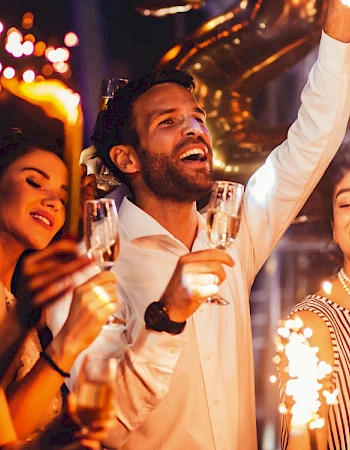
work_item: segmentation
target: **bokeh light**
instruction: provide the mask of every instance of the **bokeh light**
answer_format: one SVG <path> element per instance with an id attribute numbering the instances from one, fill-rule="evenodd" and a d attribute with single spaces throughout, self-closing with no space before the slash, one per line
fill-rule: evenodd
<path id="1" fill-rule="evenodd" d="M 34 49 L 34 55 L 36 56 L 40 56 L 44 55 L 44 54 L 46 50 L 46 46 L 45 42 L 41 41 L 39 41 L 35 44 Z"/>
<path id="2" fill-rule="evenodd" d="M 66 61 L 69 59 L 70 53 L 68 49 L 64 48 L 59 48 L 55 49 L 51 49 L 46 52 L 46 55 L 49 61 L 53 63 L 57 63 Z"/>
<path id="3" fill-rule="evenodd" d="M 34 44 L 30 41 L 25 41 L 22 45 L 23 54 L 29 56 L 27 55 L 31 55 L 34 51 Z"/>
<path id="4" fill-rule="evenodd" d="M 55 71 L 62 74 L 68 71 L 69 67 L 70 66 L 66 63 L 62 61 L 60 61 L 56 63 L 53 63 L 53 68 L 54 66 Z"/>
<path id="5" fill-rule="evenodd" d="M 34 45 L 36 38 L 35 40 L 35 36 L 33 34 L 29 33 L 24 36 L 24 41 L 29 41 L 33 43 Z"/>
<path id="6" fill-rule="evenodd" d="M 26 12 L 22 17 L 22 22 L 21 24 L 24 29 L 29 29 L 33 27 L 34 19 L 34 14 L 30 12 Z"/>
<path id="7" fill-rule="evenodd" d="M 35 77 L 36 76 L 34 71 L 29 69 L 30 70 L 26 70 L 23 74 L 22 77 L 25 82 L 30 83 L 34 81 Z"/>
<path id="8" fill-rule="evenodd" d="M 79 39 L 77 35 L 73 32 L 70 32 L 66 34 L 64 38 L 64 42 L 67 47 L 71 47 L 76 46 L 79 44 Z"/>
<path id="9" fill-rule="evenodd" d="M 54 70 L 52 66 L 53 65 L 47 64 L 45 64 L 42 68 L 42 73 L 44 76 L 48 76 L 52 75 L 52 74 Z"/>
<path id="10" fill-rule="evenodd" d="M 3 71 L 3 75 L 6 79 L 10 79 L 14 78 L 15 74 L 15 69 L 12 67 L 6 67 Z"/>

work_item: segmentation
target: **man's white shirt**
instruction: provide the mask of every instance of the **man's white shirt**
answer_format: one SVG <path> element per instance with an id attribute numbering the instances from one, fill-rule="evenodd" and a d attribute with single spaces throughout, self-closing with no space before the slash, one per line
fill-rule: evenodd
<path id="1" fill-rule="evenodd" d="M 115 448 L 142 450 L 199 450 L 253 450 L 257 448 L 256 440 L 253 359 L 249 301 L 250 290 L 255 276 L 316 185 L 343 140 L 350 112 L 350 45 L 336 41 L 323 33 L 321 41 L 318 60 L 310 73 L 308 83 L 302 94 L 302 104 L 297 120 L 290 128 L 287 140 L 270 154 L 266 162 L 249 181 L 245 195 L 241 227 L 235 243 L 228 251 L 236 262 L 234 268 L 226 268 L 227 279 L 220 287 L 220 294 L 231 302 L 227 307 L 205 304 L 187 321 L 184 332 L 177 336 L 145 330 L 144 313 L 148 305 L 161 297 L 180 257 L 188 252 L 187 248 L 152 218 L 125 197 L 119 211 L 121 249 L 119 257 L 113 268 L 118 278 L 117 285 L 119 300 L 118 318 L 120 324 L 114 328 L 106 327 L 87 351 L 96 351 L 120 358 L 117 383 L 117 417 L 119 421 L 114 431 Z M 53 305 L 48 312 L 48 322 L 54 334 L 59 330 L 67 314 L 70 302 L 68 298 L 59 305 Z M 192 251 L 208 248 L 204 220 L 198 213 L 198 234 L 193 245 Z M 74 386 L 79 360 L 72 371 L 71 386 Z"/>

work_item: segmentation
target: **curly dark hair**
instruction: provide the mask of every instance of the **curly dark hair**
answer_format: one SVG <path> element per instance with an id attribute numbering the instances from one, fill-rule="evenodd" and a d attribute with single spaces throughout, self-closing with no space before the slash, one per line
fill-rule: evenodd
<path id="1" fill-rule="evenodd" d="M 136 150 L 139 145 L 139 139 L 134 125 L 133 110 L 133 104 L 139 97 L 155 85 L 167 83 L 175 83 L 181 85 L 191 92 L 195 89 L 195 84 L 192 76 L 188 72 L 175 69 L 169 69 L 156 72 L 151 72 L 146 74 L 141 77 L 130 82 L 118 90 L 114 98 L 108 102 L 107 110 L 101 111 L 98 115 L 92 140 L 96 148 L 96 156 L 100 157 L 111 172 L 118 177 L 121 181 L 130 186 L 130 184 L 127 176 L 117 168 L 111 160 L 109 154 L 111 148 L 116 145 L 132 145 Z"/>

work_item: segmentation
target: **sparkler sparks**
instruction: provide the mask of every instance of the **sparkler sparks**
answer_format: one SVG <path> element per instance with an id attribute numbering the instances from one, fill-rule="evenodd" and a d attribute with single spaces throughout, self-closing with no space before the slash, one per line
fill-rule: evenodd
<path id="1" fill-rule="evenodd" d="M 330 379 L 332 371 L 332 367 L 323 361 L 320 361 L 317 355 L 319 348 L 310 346 L 309 339 L 312 335 L 312 330 L 309 328 L 303 328 L 303 323 L 299 317 L 294 320 L 289 319 L 281 323 L 277 331 L 277 335 L 276 344 L 277 354 L 273 361 L 278 365 L 281 361 L 282 357 L 287 357 L 288 363 L 285 369 L 289 376 L 288 380 L 285 387 L 285 394 L 293 399 L 293 405 L 289 410 L 284 402 L 280 404 L 279 409 L 281 413 L 289 413 L 292 415 L 291 422 L 291 429 L 298 434 L 298 430 L 305 430 L 306 425 L 311 430 L 324 427 L 324 420 L 318 413 L 321 404 L 320 397 L 322 395 L 328 404 L 335 404 L 338 391 L 332 389 Z"/>

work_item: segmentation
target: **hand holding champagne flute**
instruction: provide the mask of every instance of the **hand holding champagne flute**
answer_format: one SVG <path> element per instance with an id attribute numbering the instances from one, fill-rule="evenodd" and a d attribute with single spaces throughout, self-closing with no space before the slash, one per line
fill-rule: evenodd
<path id="1" fill-rule="evenodd" d="M 244 191 L 244 186 L 238 183 L 227 181 L 215 181 L 209 202 L 207 214 L 207 230 L 209 245 L 213 248 L 226 249 L 235 241 L 239 228 L 241 217 L 241 210 Z M 218 294 L 207 299 L 207 303 L 214 303 L 220 305 L 226 305 L 230 303 Z"/>

